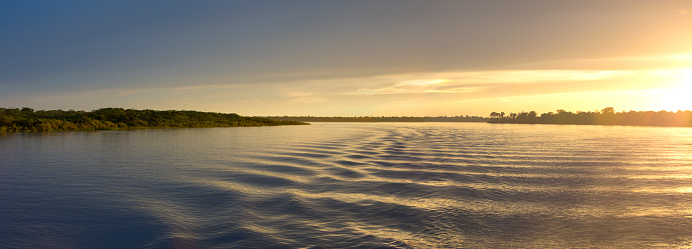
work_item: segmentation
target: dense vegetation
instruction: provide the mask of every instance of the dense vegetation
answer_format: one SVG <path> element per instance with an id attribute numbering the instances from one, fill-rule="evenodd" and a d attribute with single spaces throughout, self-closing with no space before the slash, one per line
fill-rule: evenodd
<path id="1" fill-rule="evenodd" d="M 391 116 L 390 117 L 384 116 L 377 117 L 373 116 L 345 117 L 327 117 L 305 116 L 280 116 L 266 117 L 266 118 L 278 120 L 291 120 L 305 122 L 487 122 L 488 118 L 466 115 L 468 116 L 454 116 L 450 117 L 446 116 L 428 117 Z"/>
<path id="2" fill-rule="evenodd" d="M 306 124 L 301 122 L 282 120 L 273 120 L 255 117 L 246 117 L 235 114 L 230 114 L 190 111 L 170 111 L 140 110 L 117 108 L 104 108 L 88 112 L 83 111 L 43 110 L 36 111 L 30 108 L 23 108 L 0 108 L 0 132 L 27 131 L 75 131 L 152 128 L 179 128 L 202 127 L 226 127 L 249 126 L 264 126 L 287 125 Z"/>
<path id="3" fill-rule="evenodd" d="M 490 114 L 490 123 L 507 123 L 530 124 L 569 124 L 592 125 L 616 125 L 639 126 L 656 126 L 679 127 L 692 127 L 692 111 L 687 110 L 674 112 L 662 111 L 643 111 L 615 112 L 611 106 L 600 111 L 588 112 L 570 112 L 560 109 L 555 112 L 543 113 L 539 117 L 535 111 L 505 114 L 504 112 L 499 113 L 495 112 Z"/>

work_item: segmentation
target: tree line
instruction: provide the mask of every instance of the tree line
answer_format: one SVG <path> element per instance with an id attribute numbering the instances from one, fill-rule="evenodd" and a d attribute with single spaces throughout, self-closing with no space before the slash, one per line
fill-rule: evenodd
<path id="1" fill-rule="evenodd" d="M 535 111 L 514 113 L 496 112 L 491 113 L 489 123 L 505 123 L 528 124 L 568 124 L 591 125 L 614 125 L 637 126 L 655 126 L 678 127 L 692 127 L 692 111 L 687 110 L 674 112 L 670 111 L 641 111 L 615 112 L 614 107 L 608 107 L 598 111 L 580 112 L 569 112 L 559 108 L 556 112 L 543 113 L 539 116 Z"/>
<path id="2" fill-rule="evenodd" d="M 291 120 L 305 122 L 487 122 L 489 119 L 485 117 L 471 116 L 465 115 L 467 116 L 440 116 L 432 117 L 428 116 L 424 117 L 408 116 L 366 116 L 346 117 L 336 116 L 332 117 L 310 116 L 269 116 L 264 118 L 279 120 Z"/>
<path id="3" fill-rule="evenodd" d="M 164 111 L 115 108 L 103 108 L 89 112 L 69 110 L 36 110 L 26 107 L 20 108 L 0 108 L 0 132 L 33 131 L 79 131 L 102 130 L 129 129 L 160 128 L 190 128 L 215 127 L 262 126 L 291 125 L 306 124 L 306 123 L 288 120 L 274 120 L 256 117 L 246 117 L 233 113 L 229 114 L 208 112 L 168 110 Z"/>

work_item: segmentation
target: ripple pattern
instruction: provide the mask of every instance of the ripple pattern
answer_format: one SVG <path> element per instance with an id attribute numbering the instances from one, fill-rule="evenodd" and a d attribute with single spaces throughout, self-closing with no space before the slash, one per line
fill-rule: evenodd
<path id="1" fill-rule="evenodd" d="M 83 146 L 90 154 L 65 160 L 69 163 L 95 162 L 89 166 L 65 167 L 65 162 L 37 165 L 68 168 L 57 176 L 78 181 L 81 185 L 66 185 L 67 180 L 37 181 L 44 187 L 60 187 L 65 191 L 53 190 L 57 195 L 38 197 L 53 209 L 43 211 L 51 215 L 43 225 L 72 227 L 72 233 L 58 232 L 51 234 L 25 224 L 41 225 L 40 221 L 31 221 L 39 210 L 29 202 L 10 201 L 27 209 L 7 209 L 10 205 L 0 204 L 12 217 L 0 218 L 6 226 L 0 233 L 0 242 L 18 247 L 38 247 L 47 243 L 109 247 L 99 242 L 132 237 L 131 246 L 157 248 L 567 248 L 690 247 L 692 243 L 692 130 L 681 128 L 613 127 L 591 126 L 459 124 L 350 124 L 328 123 L 309 126 L 237 129 L 184 129 L 179 131 L 104 133 L 64 136 L 81 143 L 109 140 L 108 147 Z M 38 190 L 19 182 L 28 171 L 4 175 L 3 199 L 37 197 Z M 3 138 L 4 148 L 9 154 L 9 139 L 27 140 L 15 144 L 55 143 L 58 138 Z M 68 201 L 88 204 L 83 218 L 67 215 L 80 208 L 62 203 Z M 86 227 L 105 224 L 101 232 L 116 230 L 113 236 L 97 235 Z M 24 159 L 13 154 L 11 165 L 18 167 L 39 159 Z M 44 234 L 56 238 L 73 238 L 63 241 L 34 240 Z M 37 154 L 46 157 L 68 152 L 63 150 Z M 125 228 L 118 219 L 131 222 Z M 64 193 L 79 191 L 76 197 Z M 141 231 L 135 236 L 125 231 Z M 107 213 L 104 218 L 95 213 Z M 188 144 L 199 145 L 191 149 Z"/>

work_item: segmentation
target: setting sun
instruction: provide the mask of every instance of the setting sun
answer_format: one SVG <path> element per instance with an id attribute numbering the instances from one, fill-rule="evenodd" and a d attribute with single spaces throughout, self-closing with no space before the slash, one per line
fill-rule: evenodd
<path id="1" fill-rule="evenodd" d="M 692 69 L 686 69 L 675 72 L 674 79 L 673 88 L 664 90 L 659 106 L 661 110 L 673 111 L 682 110 L 688 110 L 692 109 L 692 100 L 691 96 L 692 92 Z"/>

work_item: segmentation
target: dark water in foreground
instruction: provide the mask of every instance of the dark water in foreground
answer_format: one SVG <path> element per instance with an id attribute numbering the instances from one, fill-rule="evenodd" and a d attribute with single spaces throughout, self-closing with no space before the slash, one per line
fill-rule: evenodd
<path id="1" fill-rule="evenodd" d="M 633 247 L 692 247 L 692 128 L 674 128 L 535 125 L 493 125 L 482 123 L 397 123 L 375 124 L 343 123 L 319 123 L 308 126 L 155 130 L 0 135 L 0 248 L 354 248 L 389 247 L 393 248 L 564 247 L 628 248 Z"/>

